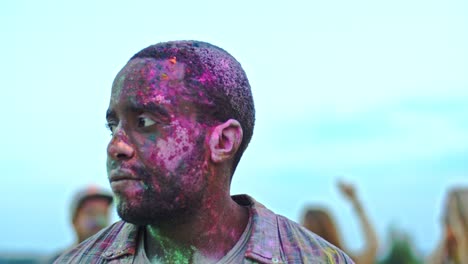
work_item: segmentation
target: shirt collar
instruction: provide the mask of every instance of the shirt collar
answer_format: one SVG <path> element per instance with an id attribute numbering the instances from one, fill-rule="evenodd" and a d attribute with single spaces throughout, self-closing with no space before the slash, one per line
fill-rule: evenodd
<path id="1" fill-rule="evenodd" d="M 247 248 L 245 256 L 261 263 L 280 263 L 285 262 L 282 260 L 281 245 L 279 235 L 277 218 L 275 214 L 260 203 L 256 201 L 251 197 L 247 195 L 236 195 L 232 197 L 234 201 L 243 206 L 248 206 L 250 209 L 252 220 L 252 233 L 247 245 Z"/>
<path id="2" fill-rule="evenodd" d="M 134 255 L 136 251 L 138 234 L 139 229 L 138 226 L 123 221 L 122 220 L 117 228 L 115 239 L 109 242 L 112 244 L 103 252 L 103 257 L 106 259 L 113 259 L 127 255 Z"/>

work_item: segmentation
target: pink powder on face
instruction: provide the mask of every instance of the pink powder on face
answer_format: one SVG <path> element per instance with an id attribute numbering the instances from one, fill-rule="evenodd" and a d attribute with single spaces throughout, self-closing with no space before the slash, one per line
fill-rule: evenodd
<path id="1" fill-rule="evenodd" d="M 191 142 L 189 132 L 185 126 L 181 126 L 180 120 L 176 120 L 173 122 L 174 128 L 175 126 L 174 136 L 167 139 L 160 139 L 157 144 L 159 149 L 165 149 L 165 152 L 158 152 L 156 155 L 156 159 L 164 161 L 164 165 L 166 169 L 172 171 L 176 169 L 180 164 L 180 160 L 183 160 L 186 156 L 190 154 L 194 148 L 193 142 Z M 175 160 L 174 157 L 179 157 Z"/>
<path id="2" fill-rule="evenodd" d="M 203 84 L 207 84 L 206 83 L 211 81 L 213 80 L 213 76 L 208 72 L 205 71 L 202 75 L 202 76 L 199 77 L 198 81 Z"/>
<path id="3" fill-rule="evenodd" d="M 113 91 L 109 111 L 118 128 L 118 133 L 111 142 L 109 149 L 115 149 L 118 145 L 116 140 L 123 141 L 123 132 L 126 136 L 125 145 L 132 148 L 135 154 L 122 159 L 117 158 L 108 163 L 108 171 L 124 169 L 139 179 L 128 185 L 113 185 L 121 201 L 120 212 L 124 212 L 129 204 L 146 208 L 163 211 L 173 207 L 178 208 L 183 208 L 198 198 L 207 182 L 206 178 L 207 172 L 205 148 L 203 144 L 205 126 L 196 121 L 195 106 L 192 95 L 187 95 L 187 88 L 184 83 L 185 63 L 175 63 L 168 60 L 142 59 L 134 59 L 126 65 L 114 82 Z M 151 195 L 158 202 L 146 204 L 147 199 L 144 195 Z M 109 151 L 112 158 L 117 151 Z"/>
<path id="4" fill-rule="evenodd" d="M 166 98 L 162 95 L 157 95 L 153 98 L 156 103 L 161 104 L 170 104 L 171 102 L 171 100 L 165 99 Z"/>

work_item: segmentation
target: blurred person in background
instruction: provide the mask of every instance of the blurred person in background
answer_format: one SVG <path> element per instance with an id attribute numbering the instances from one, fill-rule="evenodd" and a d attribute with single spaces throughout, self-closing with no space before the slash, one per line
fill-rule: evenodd
<path id="1" fill-rule="evenodd" d="M 317 207 L 313 208 L 307 208 L 302 220 L 302 225 L 311 231 L 317 234 L 332 244 L 343 250 L 358 264 L 371 264 L 375 263 L 378 247 L 378 241 L 376 233 L 373 226 L 372 226 L 364 209 L 357 196 L 355 188 L 350 184 L 342 182 L 338 182 L 338 187 L 342 194 L 350 201 L 354 208 L 363 231 L 365 242 L 364 249 L 359 252 L 351 252 L 343 247 L 342 241 L 339 234 L 333 219 L 330 214 L 326 209 Z"/>
<path id="2" fill-rule="evenodd" d="M 437 248 L 429 257 L 425 262 L 429 264 L 468 264 L 468 188 L 464 187 L 465 188 L 455 188 L 449 191 L 446 197 L 443 219 L 443 236 Z"/>
<path id="3" fill-rule="evenodd" d="M 91 185 L 77 191 L 73 198 L 71 205 L 71 220 L 76 238 L 75 242 L 70 248 L 74 247 L 110 224 L 110 216 L 111 214 L 110 209 L 113 201 L 113 197 L 111 193 L 97 186 Z M 65 251 L 61 251 L 49 260 L 52 262 Z"/>

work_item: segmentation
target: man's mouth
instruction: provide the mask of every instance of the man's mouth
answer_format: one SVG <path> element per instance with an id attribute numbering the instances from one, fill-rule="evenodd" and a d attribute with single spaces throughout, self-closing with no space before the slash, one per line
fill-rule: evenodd
<path id="1" fill-rule="evenodd" d="M 137 181 L 142 180 L 139 178 L 131 171 L 127 169 L 114 169 L 113 171 L 112 169 L 109 175 L 109 180 L 110 182 L 114 182 L 126 180 L 132 180 Z"/>

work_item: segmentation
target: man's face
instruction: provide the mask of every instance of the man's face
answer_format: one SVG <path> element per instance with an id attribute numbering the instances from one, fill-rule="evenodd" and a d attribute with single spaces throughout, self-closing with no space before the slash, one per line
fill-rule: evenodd
<path id="1" fill-rule="evenodd" d="M 74 228 L 79 240 L 78 242 L 81 242 L 93 235 L 109 224 L 109 209 L 110 205 L 108 199 L 98 198 L 92 198 L 90 199 L 86 199 L 79 208 L 73 221 Z"/>
<path id="2" fill-rule="evenodd" d="M 174 60 L 134 59 L 123 68 L 114 81 L 110 103 L 107 115 L 107 121 L 113 135 L 108 147 L 107 170 L 112 189 L 115 194 L 118 213 L 125 221 L 141 225 L 145 225 L 182 218 L 200 206 L 207 181 L 205 135 L 207 128 L 196 121 L 195 106 L 184 93 L 185 89 L 183 81 L 185 70 L 185 65 Z"/>

